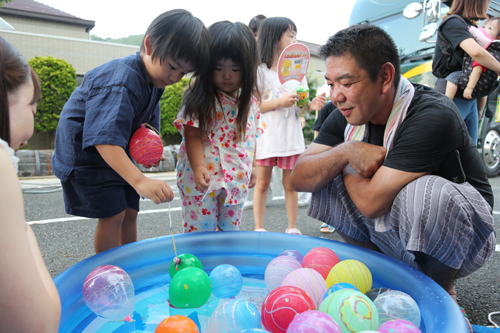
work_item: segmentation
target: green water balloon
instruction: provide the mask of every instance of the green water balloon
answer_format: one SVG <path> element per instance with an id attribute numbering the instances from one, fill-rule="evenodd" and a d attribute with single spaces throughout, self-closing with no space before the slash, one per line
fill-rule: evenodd
<path id="1" fill-rule="evenodd" d="M 203 269 L 203 267 L 200 260 L 195 256 L 191 254 L 185 253 L 186 254 L 182 254 L 177 257 L 173 259 L 170 265 L 169 270 L 170 277 L 172 278 L 181 270 L 188 267 L 196 267 L 202 269 Z M 175 260 L 178 259 L 178 261 Z"/>
<path id="2" fill-rule="evenodd" d="M 211 281 L 207 273 L 205 273 L 202 269 L 195 267 L 188 267 L 177 272 L 170 282 L 169 291 L 169 300 L 171 305 L 177 308 L 197 308 L 205 304 L 208 300 L 212 291 Z"/>

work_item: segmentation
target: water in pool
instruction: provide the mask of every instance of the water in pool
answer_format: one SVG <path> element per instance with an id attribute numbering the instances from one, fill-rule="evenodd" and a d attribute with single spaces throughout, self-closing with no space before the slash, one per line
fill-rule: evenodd
<path id="1" fill-rule="evenodd" d="M 170 277 L 166 274 L 138 283 L 135 290 L 135 307 L 133 315 L 133 322 L 110 322 L 105 319 L 98 317 L 89 310 L 88 315 L 72 332 L 97 333 L 117 333 L 154 332 L 158 324 L 164 319 L 170 315 L 168 300 L 168 292 Z M 268 293 L 264 280 L 264 275 L 247 275 L 243 277 L 243 286 L 240 294 L 234 299 L 242 299 L 250 302 L 260 310 L 265 297 Z M 202 307 L 198 309 L 199 321 L 203 333 L 205 333 L 208 321 L 208 318 L 218 305 L 220 299 L 212 295 L 208 302 Z M 186 313 L 176 313 L 178 314 L 189 315 Z"/>

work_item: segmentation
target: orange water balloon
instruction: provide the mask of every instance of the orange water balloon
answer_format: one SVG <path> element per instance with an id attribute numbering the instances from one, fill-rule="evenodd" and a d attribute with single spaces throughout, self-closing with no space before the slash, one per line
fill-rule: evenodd
<path id="1" fill-rule="evenodd" d="M 185 316 L 179 315 L 175 315 L 165 319 L 159 324 L 155 330 L 155 333 L 198 333 L 200 332 L 197 326 L 193 320 Z"/>

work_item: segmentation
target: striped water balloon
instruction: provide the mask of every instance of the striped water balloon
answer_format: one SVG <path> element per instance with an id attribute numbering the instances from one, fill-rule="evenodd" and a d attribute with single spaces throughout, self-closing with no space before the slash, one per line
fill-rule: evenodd
<path id="1" fill-rule="evenodd" d="M 281 286 L 294 286 L 299 288 L 303 290 L 308 293 L 311 298 L 318 309 L 324 298 L 326 290 L 326 283 L 321 274 L 314 270 L 309 268 L 300 268 L 293 271 L 287 275 L 283 282 Z"/>
<path id="2" fill-rule="evenodd" d="M 278 256 L 271 261 L 267 266 L 265 272 L 264 278 L 267 289 L 271 291 L 281 286 L 283 281 L 289 273 L 297 269 L 302 267 L 301 265 L 295 258 L 287 256 Z"/>

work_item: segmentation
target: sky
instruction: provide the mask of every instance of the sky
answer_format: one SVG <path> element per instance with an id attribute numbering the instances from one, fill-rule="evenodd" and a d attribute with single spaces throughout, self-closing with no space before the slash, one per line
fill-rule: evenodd
<path id="1" fill-rule="evenodd" d="M 87 0 L 83 1 L 71 0 L 37 0 L 37 1 L 83 19 L 95 21 L 95 26 L 90 33 L 103 38 L 116 38 L 134 35 L 143 34 L 153 19 L 160 14 L 171 9 L 182 8 L 191 11 L 194 15 L 202 20 L 207 27 L 213 23 L 224 20 L 248 24 L 251 18 L 256 15 L 262 14 L 268 17 L 275 16 L 284 16 L 290 18 L 295 24 L 298 30 L 297 39 L 308 42 L 322 45 L 335 32 L 348 26 L 349 18 L 355 0 L 314 1 L 294 0 L 285 1 L 269 0 L 232 1 L 226 0 L 185 0 L 181 1 L 163 0 L 122 1 L 116 0 Z"/>

